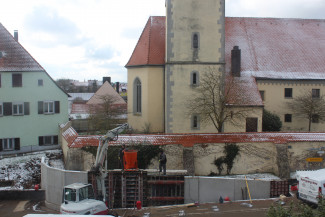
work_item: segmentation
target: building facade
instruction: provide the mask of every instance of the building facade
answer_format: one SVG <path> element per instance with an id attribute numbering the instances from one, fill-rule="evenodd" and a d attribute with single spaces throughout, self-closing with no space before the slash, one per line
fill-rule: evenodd
<path id="1" fill-rule="evenodd" d="M 18 41 L 18 33 L 15 31 L 15 39 L 0 23 L 0 119 L 0 155 L 35 151 L 48 149 L 55 147 L 59 147 L 59 125 L 68 121 L 68 95 L 61 89 L 56 84 L 53 80 L 47 73 L 26 50 L 22 47 Z"/>
<path id="2" fill-rule="evenodd" d="M 311 97 L 320 98 L 325 92 L 325 66 L 323 62 L 325 55 L 325 44 L 320 42 L 325 38 L 325 20 L 286 19 L 280 18 L 247 18 L 225 17 L 225 1 L 211 0 L 204 1 L 190 0 L 166 0 L 166 17 L 150 17 L 127 65 L 128 73 L 129 99 L 128 104 L 128 122 L 134 128 L 140 131 L 145 125 L 151 127 L 150 132 L 179 133 L 212 133 L 217 131 L 213 124 L 204 124 L 200 122 L 200 114 L 188 114 L 186 102 L 192 97 L 200 83 L 206 71 L 213 70 L 220 78 L 220 83 L 229 88 L 230 98 L 227 102 L 227 110 L 234 113 L 241 111 L 242 115 L 229 119 L 223 123 L 222 132 L 261 132 L 263 111 L 265 109 L 279 116 L 283 124 L 282 131 L 308 131 L 308 119 L 297 115 L 295 110 L 289 109 L 288 104 L 303 93 L 310 92 Z M 314 116 L 311 126 L 311 131 L 322 131 L 325 126 L 321 119 Z"/>

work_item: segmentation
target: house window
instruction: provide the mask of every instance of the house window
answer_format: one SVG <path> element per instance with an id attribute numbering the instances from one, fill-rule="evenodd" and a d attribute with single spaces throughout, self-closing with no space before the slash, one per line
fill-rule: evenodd
<path id="1" fill-rule="evenodd" d="M 292 89 L 293 88 L 285 88 L 285 98 L 292 98 L 292 91 L 293 93 Z"/>
<path id="2" fill-rule="evenodd" d="M 191 75 L 191 85 L 196 86 L 199 84 L 199 73 L 197 72 L 192 72 Z"/>
<path id="3" fill-rule="evenodd" d="M 60 113 L 60 101 L 39 101 L 38 104 L 38 114 L 56 114 Z"/>
<path id="4" fill-rule="evenodd" d="M 262 101 L 266 100 L 265 99 L 265 91 L 261 90 L 262 91 L 259 91 Z"/>
<path id="5" fill-rule="evenodd" d="M 140 82 L 139 78 L 136 78 L 134 82 L 134 109 L 135 113 L 141 113 L 142 111 L 142 106 L 141 108 L 142 102 L 142 89 L 141 80 Z"/>
<path id="6" fill-rule="evenodd" d="M 313 114 L 312 117 L 312 123 L 319 123 L 319 115 L 317 114 Z"/>
<path id="7" fill-rule="evenodd" d="M 0 116 L 3 116 L 3 104 L 4 103 L 0 102 Z"/>
<path id="8" fill-rule="evenodd" d="M 193 115 L 192 118 L 192 122 L 191 126 L 192 124 L 191 128 L 195 130 L 198 130 L 199 128 L 199 116 L 197 115 Z"/>
<path id="9" fill-rule="evenodd" d="M 195 49 L 199 48 L 199 34 L 197 33 L 193 33 L 192 40 L 192 47 Z"/>
<path id="10" fill-rule="evenodd" d="M 257 132 L 258 128 L 258 118 L 246 118 L 246 132 Z"/>
<path id="11" fill-rule="evenodd" d="M 0 151 L 5 151 L 20 150 L 20 138 L 7 138 L 3 139 L 0 139 Z"/>
<path id="12" fill-rule="evenodd" d="M 312 98 L 320 98 L 320 89 L 312 89 Z"/>
<path id="13" fill-rule="evenodd" d="M 43 86 L 43 79 L 38 79 L 38 86 Z"/>
<path id="14" fill-rule="evenodd" d="M 45 101 L 43 106 L 44 112 L 43 110 L 44 114 L 53 114 L 54 112 L 54 101 Z"/>
<path id="15" fill-rule="evenodd" d="M 39 136 L 39 144 L 40 146 L 47 145 L 58 145 L 58 136 L 56 135 L 53 135 L 49 136 Z"/>
<path id="16" fill-rule="evenodd" d="M 284 120 L 286 121 L 284 122 L 292 122 L 292 114 L 285 114 Z"/>
<path id="17" fill-rule="evenodd" d="M 23 115 L 24 113 L 24 104 L 22 103 L 13 103 L 12 106 L 12 115 Z"/>
<path id="18" fill-rule="evenodd" d="M 12 87 L 22 87 L 22 74 L 12 74 Z"/>

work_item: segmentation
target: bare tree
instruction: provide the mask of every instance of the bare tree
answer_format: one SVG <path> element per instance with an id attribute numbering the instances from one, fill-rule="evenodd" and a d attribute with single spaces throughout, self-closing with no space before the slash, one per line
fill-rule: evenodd
<path id="1" fill-rule="evenodd" d="M 288 102 L 287 105 L 290 110 L 298 117 L 305 118 L 308 120 L 308 130 L 311 131 L 311 126 L 312 122 L 323 122 L 325 119 L 325 96 L 323 95 L 317 96 L 313 96 L 312 91 L 307 91 L 302 93 L 298 96 L 293 98 L 292 101 Z"/>
<path id="2" fill-rule="evenodd" d="M 210 124 L 212 123 L 218 132 L 222 132 L 224 123 L 228 121 L 235 125 L 239 124 L 238 121 L 240 118 L 244 117 L 246 112 L 242 109 L 231 109 L 231 105 L 234 101 L 231 93 L 234 88 L 234 78 L 231 76 L 225 79 L 221 74 L 212 68 L 208 68 L 203 74 L 200 78 L 199 85 L 194 88 L 194 94 L 188 99 L 186 104 L 187 110 L 188 115 L 196 114 L 200 116 L 200 120 L 202 124 Z"/>
<path id="3" fill-rule="evenodd" d="M 100 103 L 96 104 L 91 104 L 89 108 L 89 112 L 91 115 L 89 116 L 88 123 L 89 128 L 93 130 L 94 131 L 100 131 L 104 133 L 108 130 L 114 128 L 116 124 L 117 124 L 119 119 L 119 115 L 125 114 L 126 112 L 125 108 L 118 104 L 117 103 L 119 99 L 118 97 L 115 97 L 111 95 L 96 95 L 97 99 L 99 99 Z"/>

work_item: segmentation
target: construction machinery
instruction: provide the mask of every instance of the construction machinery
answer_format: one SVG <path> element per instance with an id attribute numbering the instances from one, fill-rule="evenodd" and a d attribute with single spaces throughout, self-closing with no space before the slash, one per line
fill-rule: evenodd
<path id="1" fill-rule="evenodd" d="M 105 183 L 105 179 L 107 176 L 107 168 L 104 168 L 104 163 L 106 158 L 108 146 L 110 141 L 118 140 L 118 135 L 128 128 L 128 124 L 124 124 L 109 131 L 105 135 L 99 138 L 99 145 L 97 151 L 95 163 L 92 169 L 92 173 L 95 174 L 96 180 L 95 187 L 90 184 L 76 183 L 69 185 L 65 186 L 63 190 L 63 203 L 61 204 L 60 211 L 62 214 L 73 215 L 79 214 L 80 215 L 108 215 L 108 210 L 106 205 L 107 199 Z M 101 195 L 96 195 L 97 192 L 94 192 L 94 187 L 99 191 Z M 96 201 L 95 197 L 96 196 L 101 199 Z"/>

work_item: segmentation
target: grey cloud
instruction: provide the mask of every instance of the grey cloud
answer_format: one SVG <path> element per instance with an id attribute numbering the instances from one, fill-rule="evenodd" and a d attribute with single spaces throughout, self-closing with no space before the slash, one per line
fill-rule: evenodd
<path id="1" fill-rule="evenodd" d="M 43 43 L 43 45 L 48 47 L 55 46 L 58 44 L 64 44 L 70 46 L 77 46 L 89 40 L 88 38 L 81 37 L 81 32 L 75 24 L 70 20 L 60 16 L 57 11 L 53 9 L 46 6 L 38 6 L 34 8 L 32 13 L 26 16 L 24 23 L 27 28 L 32 34 L 35 33 L 46 33 L 50 35 L 55 38 L 55 40 L 52 45 L 50 42 L 46 42 L 46 39 L 42 40 L 37 40 L 38 43 Z"/>

